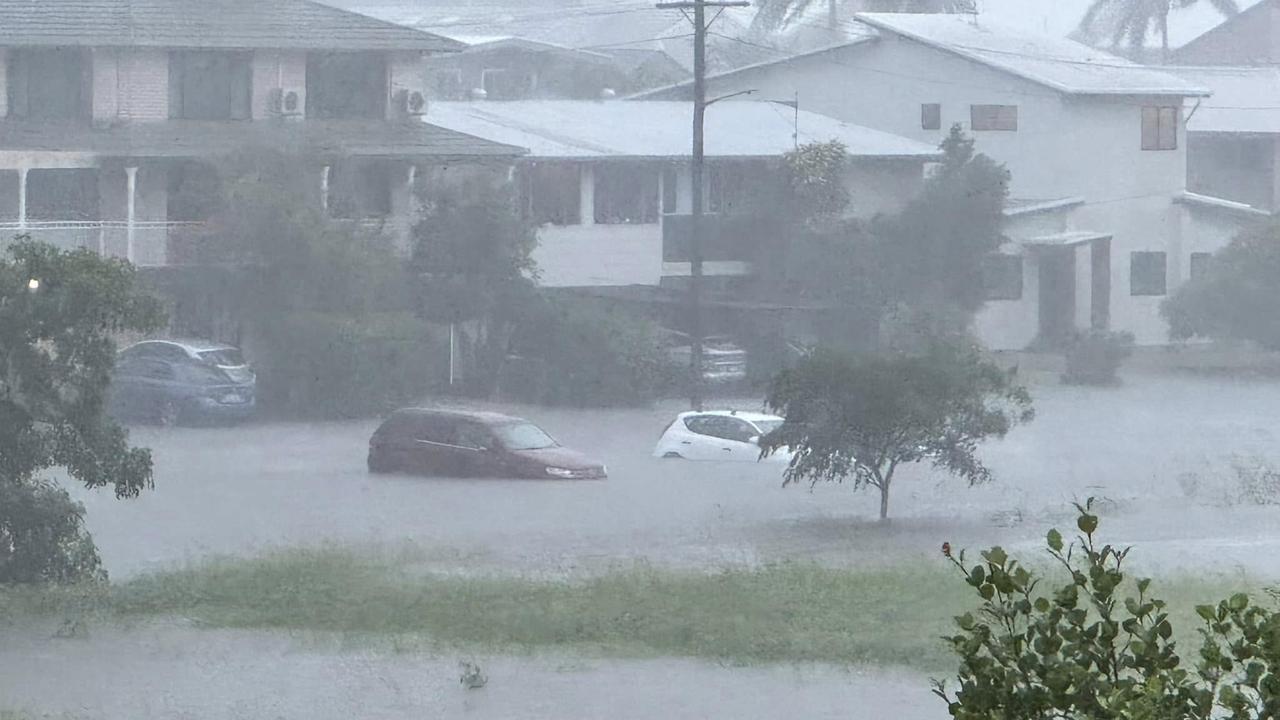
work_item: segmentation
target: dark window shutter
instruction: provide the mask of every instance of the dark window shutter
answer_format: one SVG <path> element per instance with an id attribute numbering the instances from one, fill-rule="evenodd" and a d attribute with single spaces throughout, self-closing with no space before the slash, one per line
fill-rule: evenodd
<path id="1" fill-rule="evenodd" d="M 183 52 L 171 51 L 169 55 L 168 89 L 169 105 L 169 118 L 174 119 L 183 117 L 183 80 L 185 65 Z"/>
<path id="2" fill-rule="evenodd" d="M 8 108 L 8 114 L 9 118 L 24 119 L 29 115 L 27 58 L 23 52 L 14 50 L 9 53 L 7 66 Z"/>

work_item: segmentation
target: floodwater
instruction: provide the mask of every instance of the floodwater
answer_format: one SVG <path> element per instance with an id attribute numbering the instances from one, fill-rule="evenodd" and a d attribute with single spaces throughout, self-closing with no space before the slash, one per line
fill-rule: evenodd
<path id="1" fill-rule="evenodd" d="M 1133 377 L 1116 390 L 1034 386 L 1038 419 L 984 450 L 996 482 L 975 489 L 925 468 L 909 468 L 894 489 L 891 524 L 874 523 L 877 497 L 838 486 L 782 488 L 780 467 L 656 460 L 647 456 L 678 405 L 646 410 L 588 411 L 506 408 L 544 425 L 563 442 L 607 461 L 612 476 L 605 482 L 447 480 L 366 474 L 363 454 L 374 423 L 266 424 L 227 429 L 136 429 L 135 441 L 155 449 L 157 488 L 134 502 L 76 489 L 112 576 L 119 579 L 207 557 L 329 542 L 413 545 L 435 570 L 563 575 L 598 572 L 632 560 L 699 570 L 797 557 L 838 565 L 876 564 L 906 557 L 936 557 L 942 540 L 969 547 L 1000 543 L 1034 557 L 1050 524 L 1071 528 L 1070 501 L 1099 496 L 1106 540 L 1135 546 L 1132 561 L 1146 570 L 1242 569 L 1259 578 L 1280 577 L 1279 481 L 1244 494 L 1232 465 L 1280 467 L 1276 423 L 1280 383 L 1151 375 Z M 466 691 L 458 683 L 457 657 L 341 647 L 340 641 L 148 625 L 130 630 L 96 627 L 88 640 L 51 640 L 37 629 L 0 628 L 0 696 L 44 710 L 94 718 L 181 717 L 447 717 L 516 718 L 886 717 L 932 720 L 946 715 L 922 676 L 889 668 L 727 667 L 687 660 L 602 660 L 550 655 L 480 659 L 492 679 L 484 690 Z"/>

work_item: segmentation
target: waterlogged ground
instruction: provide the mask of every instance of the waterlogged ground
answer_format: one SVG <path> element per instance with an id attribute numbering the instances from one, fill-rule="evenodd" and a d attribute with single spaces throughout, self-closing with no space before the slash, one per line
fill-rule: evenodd
<path id="1" fill-rule="evenodd" d="M 698 464 L 648 458 L 652 445 L 677 408 L 594 412 L 515 408 L 569 444 L 606 460 L 612 477 L 605 483 L 449 480 L 368 476 L 363 453 L 374 423 L 278 424 L 228 429 L 136 430 L 135 441 L 155 449 L 157 489 L 134 502 L 73 490 L 88 508 L 90 527 L 116 580 L 214 555 L 251 554 L 275 547 L 338 542 L 413 547 L 412 556 L 432 570 L 558 575 L 592 573 L 635 561 L 697 569 L 797 558 L 849 567 L 936 556 L 943 539 L 964 547 L 1002 543 L 1020 553 L 1034 555 L 1049 524 L 1071 525 L 1070 500 L 1101 496 L 1107 540 L 1135 546 L 1133 561 L 1152 573 L 1244 572 L 1261 581 L 1280 576 L 1280 504 L 1280 491 L 1254 470 L 1243 483 L 1236 468 L 1280 467 L 1280 382 L 1160 376 L 1134 376 L 1118 389 L 1034 388 L 1039 418 L 984 451 L 997 481 L 974 490 L 923 468 L 909 469 L 895 488 L 890 526 L 873 522 L 877 498 L 837 486 L 782 488 L 778 467 Z M 498 718 L 863 717 L 940 718 L 946 711 L 928 695 L 927 677 L 889 669 L 726 667 L 690 661 L 630 661 L 533 657 L 485 659 L 492 683 L 480 692 L 460 689 L 455 655 L 335 647 L 281 636 L 147 625 L 130 631 L 102 627 L 83 640 L 47 640 L 49 633 L 27 628 L 0 629 L 0 699 L 87 717 L 465 717 Z"/>

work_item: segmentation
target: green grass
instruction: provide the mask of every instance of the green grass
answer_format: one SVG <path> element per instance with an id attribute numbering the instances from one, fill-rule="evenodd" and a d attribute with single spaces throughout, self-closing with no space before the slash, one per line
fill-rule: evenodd
<path id="1" fill-rule="evenodd" d="M 638 567 L 579 582 L 406 576 L 388 562 L 338 550 L 294 551 L 255 560 L 217 562 L 194 569 L 151 576 L 116 588 L 111 603 L 117 611 L 130 614 L 179 614 L 218 627 L 304 629 L 373 634 L 422 634 L 433 642 L 490 649 L 585 647 L 616 655 L 696 656 L 732 662 L 806 661 L 899 664 L 931 669 L 945 668 L 948 660 L 937 638 L 949 629 L 950 618 L 972 605 L 965 586 L 940 568 L 919 567 L 854 572 L 797 564 L 710 574 L 684 573 Z"/>
<path id="2" fill-rule="evenodd" d="M 0 612 L 10 616 L 25 613 L 91 613 L 100 617 L 184 616 L 211 627 L 307 630 L 394 641 L 396 648 L 422 641 L 431 645 L 496 652 L 559 648 L 621 656 L 688 656 L 733 663 L 814 661 L 843 664 L 901 665 L 932 673 L 952 670 L 955 662 L 938 638 L 953 631 L 952 617 L 978 607 L 978 598 L 950 568 L 917 560 L 878 569 L 838 569 L 795 563 L 706 574 L 638 566 L 579 581 L 552 581 L 507 577 L 469 578 L 409 573 L 412 559 L 331 548 L 287 551 L 255 559 L 228 559 L 145 577 L 116 586 L 74 590 L 0 592 Z M 1194 605 L 1214 602 L 1242 589 L 1261 599 L 1262 593 L 1243 578 L 1188 576 L 1156 580 L 1152 592 L 1168 600 L 1184 658 L 1193 657 L 1198 640 Z"/>

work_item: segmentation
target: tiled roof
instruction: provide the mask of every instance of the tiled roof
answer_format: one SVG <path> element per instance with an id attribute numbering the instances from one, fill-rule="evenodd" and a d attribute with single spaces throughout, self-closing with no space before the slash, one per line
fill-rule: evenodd
<path id="1" fill-rule="evenodd" d="M 502 102 L 439 102 L 428 105 L 427 122 L 504 144 L 528 148 L 532 158 L 682 158 L 691 155 L 692 103 L 676 101 L 585 101 L 545 100 Z M 800 110 L 798 120 L 793 108 L 770 102 L 726 101 L 706 109 L 706 154 L 710 157 L 776 157 L 794 149 L 797 143 L 842 141 L 853 157 L 908 157 L 926 160 L 939 156 L 937 148 L 907 138 L 840 121 L 815 113 Z"/>
<path id="2" fill-rule="evenodd" d="M 0 0 L 0 45 L 111 46 L 365 50 L 447 51 L 459 50 L 461 44 L 446 38 L 305 0 Z"/>
<path id="3" fill-rule="evenodd" d="M 428 157 L 511 157 L 524 153 L 522 148 L 509 146 L 427 124 L 372 121 L 331 121 L 311 120 L 293 121 L 215 122 L 171 120 L 123 124 L 105 128 L 60 127 L 34 123 L 0 122 L 0 150 L 86 152 L 109 157 L 210 157 L 248 147 L 292 148 L 323 156 Z"/>

